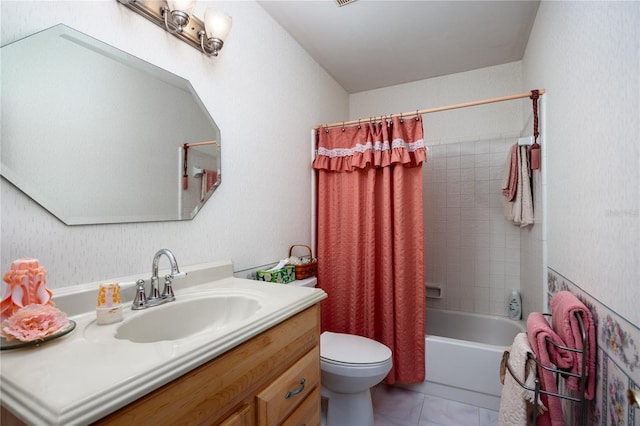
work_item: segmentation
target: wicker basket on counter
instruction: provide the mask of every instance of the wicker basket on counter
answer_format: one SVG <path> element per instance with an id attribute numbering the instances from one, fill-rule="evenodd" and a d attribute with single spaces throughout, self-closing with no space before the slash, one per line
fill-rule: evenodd
<path id="1" fill-rule="evenodd" d="M 289 250 L 289 257 L 291 257 L 293 252 L 294 247 L 305 247 L 309 253 L 308 257 L 310 262 L 293 266 L 295 266 L 295 276 L 296 280 L 299 280 L 314 276 L 316 276 L 317 270 L 317 259 L 313 258 L 312 254 L 312 250 L 310 246 L 306 245 L 292 245 Z"/>

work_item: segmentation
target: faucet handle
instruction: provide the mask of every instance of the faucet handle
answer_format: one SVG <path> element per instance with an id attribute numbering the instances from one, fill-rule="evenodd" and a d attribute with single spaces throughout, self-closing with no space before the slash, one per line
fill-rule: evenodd
<path id="1" fill-rule="evenodd" d="M 145 308 L 147 303 L 147 299 L 144 286 L 146 281 L 140 279 L 136 281 L 137 288 L 136 289 L 136 295 L 134 300 L 132 304 L 132 309 L 137 310 Z"/>
<path id="2" fill-rule="evenodd" d="M 174 273 L 167 275 L 172 279 L 177 278 L 181 278 L 186 276 L 188 274 L 185 272 L 177 272 L 179 273 Z"/>
<path id="3" fill-rule="evenodd" d="M 174 276 L 170 275 L 172 274 L 166 274 L 165 277 L 164 287 L 161 298 L 165 300 L 166 301 L 173 301 L 175 300 L 175 296 L 172 288 L 172 284 L 171 280 Z"/>

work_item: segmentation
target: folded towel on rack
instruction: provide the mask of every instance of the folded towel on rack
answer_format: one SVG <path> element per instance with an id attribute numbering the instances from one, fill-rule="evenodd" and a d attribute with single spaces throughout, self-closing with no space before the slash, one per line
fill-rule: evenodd
<path id="1" fill-rule="evenodd" d="M 513 201 L 516 193 L 518 178 L 518 157 L 517 152 L 518 148 L 518 144 L 514 144 L 511 148 L 508 154 L 504 170 L 501 188 L 506 201 Z"/>
<path id="2" fill-rule="evenodd" d="M 552 328 L 542 314 L 538 312 L 532 312 L 527 319 L 527 336 L 532 349 L 537 359 L 542 366 L 538 366 L 538 374 L 541 389 L 545 391 L 557 394 L 558 390 L 555 378 L 554 373 L 542 367 L 557 368 L 565 369 L 570 367 L 573 362 L 573 355 L 570 351 L 560 348 L 554 345 L 567 346 L 565 343 Z M 537 424 L 541 426 L 551 425 L 554 426 L 563 426 L 564 422 L 561 401 L 555 397 L 549 397 L 544 394 L 540 397 L 549 411 L 538 417 Z"/>
<path id="3" fill-rule="evenodd" d="M 514 144 L 508 154 L 503 175 L 502 185 L 501 186 L 504 197 L 503 202 L 503 211 L 505 219 L 511 222 L 514 220 L 513 212 L 515 199 L 515 192 L 517 188 L 518 164 L 518 155 L 517 144 Z M 513 194 L 505 195 L 505 188 L 509 190 L 511 189 L 515 190 Z M 515 179 L 514 185 L 510 187 L 512 172 Z"/>
<path id="4" fill-rule="evenodd" d="M 512 213 L 513 222 L 521 227 L 525 227 L 534 223 L 533 201 L 529 171 L 528 151 L 526 146 L 521 146 L 518 150 L 518 177 L 515 198 L 513 202 Z"/>
<path id="5" fill-rule="evenodd" d="M 595 368 L 596 348 L 595 327 L 591 312 L 575 295 L 568 291 L 560 291 L 553 296 L 551 300 L 552 324 L 554 331 L 566 342 L 567 346 L 586 352 L 586 373 L 585 398 L 591 400 L 595 397 Z M 572 352 L 573 362 L 568 371 L 575 374 L 582 374 L 583 352 Z M 575 390 L 580 390 L 581 380 L 575 377 L 568 376 L 566 380 L 568 388 Z M 583 347 L 582 332 L 576 314 L 581 314 L 584 326 L 587 348 Z"/>
<path id="6" fill-rule="evenodd" d="M 202 179 L 201 186 L 201 201 L 203 201 L 206 195 L 213 187 L 217 181 L 217 171 L 208 169 L 203 169 Z"/>
<path id="7" fill-rule="evenodd" d="M 500 368 L 500 376 L 503 386 L 501 394 L 498 426 L 515 426 L 531 424 L 530 416 L 535 402 L 535 392 L 521 387 L 519 382 L 530 388 L 534 388 L 537 375 L 535 361 L 529 357 L 534 355 L 528 340 L 526 333 L 519 333 L 515 338 L 511 347 L 507 348 L 503 356 Z M 547 409 L 538 397 L 538 411 L 541 415 Z"/>

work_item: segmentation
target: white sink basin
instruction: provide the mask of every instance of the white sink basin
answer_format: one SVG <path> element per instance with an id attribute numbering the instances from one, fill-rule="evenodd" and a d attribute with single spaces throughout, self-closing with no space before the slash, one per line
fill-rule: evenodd
<path id="1" fill-rule="evenodd" d="M 184 300 L 178 300 L 159 306 L 148 308 L 122 323 L 117 329 L 114 338 L 139 343 L 148 343 L 161 341 L 182 339 L 205 330 L 212 331 L 236 325 L 254 315 L 261 307 L 259 300 L 245 295 L 204 295 Z"/>

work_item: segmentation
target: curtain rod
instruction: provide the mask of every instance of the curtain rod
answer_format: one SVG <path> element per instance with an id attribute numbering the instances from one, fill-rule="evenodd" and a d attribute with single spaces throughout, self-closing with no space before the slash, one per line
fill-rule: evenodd
<path id="1" fill-rule="evenodd" d="M 528 92 L 482 100 L 456 104 L 452 105 L 419 110 L 403 113 L 393 114 L 386 116 L 379 116 L 380 119 L 394 117 L 408 117 L 456 109 L 493 103 L 517 99 L 524 98 L 528 98 L 532 95 L 532 91 Z M 315 126 L 314 130 L 322 128 L 327 128 L 358 124 L 371 120 L 371 118 L 367 118 L 363 119 L 355 120 Z M 539 95 L 542 95 L 547 91 L 544 89 L 539 89 Z"/>

